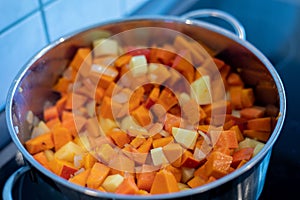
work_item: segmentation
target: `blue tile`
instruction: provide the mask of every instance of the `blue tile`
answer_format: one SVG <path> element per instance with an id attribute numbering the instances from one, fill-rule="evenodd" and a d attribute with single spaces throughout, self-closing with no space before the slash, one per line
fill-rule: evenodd
<path id="1" fill-rule="evenodd" d="M 124 6 L 125 10 L 124 8 L 124 15 L 128 15 L 136 9 L 137 9 L 148 1 L 150 0 L 124 0 L 125 5 Z"/>
<path id="2" fill-rule="evenodd" d="M 89 0 L 88 2 L 84 0 L 61 0 L 52 3 L 45 8 L 45 14 L 49 32 L 50 38 L 52 41 L 72 32 L 76 31 L 88 26 L 114 18 L 120 18 L 122 15 L 122 9 L 120 5 L 120 0 L 98 1 L 100 0 Z"/>
<path id="3" fill-rule="evenodd" d="M 17 25 L 3 33 L 0 37 L 0 62 L 1 60 L 0 71 L 1 69 L 0 78 L 1 82 L 0 87 L 1 94 L 0 95 L 0 106 L 5 102 L 8 89 L 11 84 L 13 79 L 21 68 L 28 62 L 31 57 L 47 44 L 43 27 L 40 14 L 41 13 L 37 13 L 29 17 L 25 20 L 21 22 Z"/>
<path id="4" fill-rule="evenodd" d="M 41 3 L 44 4 L 44 5 L 55 1 L 56 0 L 41 0 Z"/>
<path id="5" fill-rule="evenodd" d="M 39 5 L 38 0 L 32 0 L 28 1 L 22 0 L 1 0 L 0 3 L 0 14 L 1 18 L 0 23 L 0 33 L 5 28 L 16 22 L 21 18 L 33 11 L 37 9 L 38 9 Z"/>

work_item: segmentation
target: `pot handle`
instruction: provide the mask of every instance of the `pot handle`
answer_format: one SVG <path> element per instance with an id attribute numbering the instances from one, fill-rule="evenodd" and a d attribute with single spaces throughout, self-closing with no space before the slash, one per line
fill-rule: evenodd
<path id="1" fill-rule="evenodd" d="M 13 173 L 6 182 L 3 189 L 2 196 L 4 200 L 13 200 L 12 196 L 12 192 L 14 185 L 18 179 L 24 175 L 27 172 L 31 169 L 29 166 L 23 166 Z"/>
<path id="2" fill-rule="evenodd" d="M 229 14 L 223 11 L 215 9 L 200 9 L 202 10 L 197 10 L 189 12 L 181 16 L 181 17 L 185 19 L 196 18 L 200 18 L 213 17 L 221 19 L 225 21 L 230 24 L 233 28 L 235 32 L 236 35 L 241 39 L 245 40 L 246 38 L 246 34 L 243 26 L 236 18 Z"/>

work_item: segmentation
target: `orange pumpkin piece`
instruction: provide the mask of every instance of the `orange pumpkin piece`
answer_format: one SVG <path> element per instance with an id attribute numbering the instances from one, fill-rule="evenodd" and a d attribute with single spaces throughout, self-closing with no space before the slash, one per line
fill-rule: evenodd
<path id="1" fill-rule="evenodd" d="M 239 74 L 235 73 L 230 73 L 228 77 L 227 76 L 227 81 L 228 85 L 233 86 L 244 86 L 244 84 Z"/>
<path id="2" fill-rule="evenodd" d="M 243 107 L 242 100 L 242 91 L 244 89 L 240 86 L 233 86 L 229 88 L 231 103 L 233 108 L 236 109 L 241 109 Z"/>
<path id="3" fill-rule="evenodd" d="M 121 130 L 114 130 L 110 131 L 107 135 L 111 137 L 114 142 L 118 147 L 123 148 L 126 143 L 127 145 L 130 141 L 130 139 L 126 132 L 125 132 Z"/>
<path id="4" fill-rule="evenodd" d="M 239 125 L 235 125 L 233 126 L 228 130 L 231 130 L 235 132 L 236 134 L 237 141 L 240 142 L 244 140 L 244 137 L 239 127 L 237 126 Z"/>
<path id="5" fill-rule="evenodd" d="M 161 194 L 174 192 L 178 192 L 179 190 L 176 179 L 172 173 L 164 169 L 156 173 L 152 186 L 150 192 L 152 194 Z"/>
<path id="6" fill-rule="evenodd" d="M 48 149 L 52 149 L 54 146 L 53 138 L 52 133 L 53 132 L 50 132 L 43 134 L 29 140 L 25 142 L 25 146 L 27 150 L 30 154 L 35 154 L 41 151 L 48 150 Z"/>
<path id="7" fill-rule="evenodd" d="M 195 188 L 203 185 L 206 184 L 206 180 L 205 180 L 198 176 L 194 176 L 192 179 L 187 182 L 187 185 L 191 187 L 191 188 Z"/>
<path id="8" fill-rule="evenodd" d="M 271 117 L 267 117 L 263 118 L 260 118 L 248 120 L 247 127 L 247 129 L 253 130 L 260 131 L 270 132 L 271 130 Z"/>
<path id="9" fill-rule="evenodd" d="M 172 127 L 179 127 L 181 126 L 181 122 L 182 122 L 180 117 L 173 115 L 169 113 L 168 112 L 165 116 L 165 119 L 164 128 L 167 132 L 172 133 Z"/>
<path id="10" fill-rule="evenodd" d="M 186 150 L 183 154 L 182 159 L 181 167 L 195 168 L 199 166 L 200 162 L 200 161 L 194 158 L 192 153 L 190 151 Z"/>
<path id="11" fill-rule="evenodd" d="M 44 110 L 43 116 L 45 121 L 48 121 L 52 119 L 59 118 L 59 114 L 56 106 L 52 106 L 50 107 L 49 107 L 45 109 Z"/>
<path id="12" fill-rule="evenodd" d="M 47 127 L 50 129 L 52 129 L 56 126 L 62 125 L 61 124 L 61 122 L 59 118 L 55 118 L 53 119 L 52 119 L 46 122 Z"/>
<path id="13" fill-rule="evenodd" d="M 84 167 L 85 169 L 89 169 L 92 168 L 97 161 L 97 160 L 94 155 L 90 154 L 92 153 L 88 153 L 84 156 L 83 160 L 84 158 Z"/>
<path id="14" fill-rule="evenodd" d="M 152 145 L 153 139 L 152 137 L 151 137 L 147 139 L 145 143 L 143 143 L 138 149 L 137 148 L 138 152 L 143 153 L 148 153 L 150 150 Z"/>
<path id="15" fill-rule="evenodd" d="M 166 111 L 167 111 L 178 103 L 178 101 L 176 97 L 172 92 L 171 90 L 164 88 L 166 89 L 163 89 L 157 101 L 157 103 L 162 105 Z"/>
<path id="16" fill-rule="evenodd" d="M 135 148 L 137 148 L 141 146 L 146 140 L 146 138 L 142 137 L 138 137 L 140 136 L 136 137 L 130 142 L 130 145 Z"/>
<path id="17" fill-rule="evenodd" d="M 51 169 L 49 165 L 49 162 L 46 156 L 44 151 L 37 153 L 33 155 L 34 159 L 37 161 L 46 168 L 50 170 Z"/>
<path id="18" fill-rule="evenodd" d="M 153 144 L 152 142 L 153 148 L 162 147 L 163 147 L 173 142 L 174 140 L 175 139 L 171 136 L 167 136 L 169 137 L 164 137 L 157 139 L 153 140 Z"/>
<path id="19" fill-rule="evenodd" d="M 139 107 L 134 110 L 133 110 L 131 114 L 136 121 L 142 126 L 146 126 L 150 124 L 152 120 L 152 116 L 148 109 L 146 109 L 144 105 L 140 105 Z"/>
<path id="20" fill-rule="evenodd" d="M 122 67 L 127 64 L 129 64 L 130 60 L 131 60 L 132 56 L 128 54 L 118 57 L 114 63 L 116 67 Z"/>
<path id="21" fill-rule="evenodd" d="M 169 162 L 170 163 L 175 167 L 179 167 L 181 166 L 183 150 L 180 144 L 176 143 L 172 143 L 163 147 L 163 151 L 165 156 Z"/>
<path id="22" fill-rule="evenodd" d="M 56 151 L 58 150 L 67 143 L 72 140 L 72 135 L 70 131 L 68 129 L 61 126 L 57 126 L 52 129 L 52 131 L 54 144 L 55 150 Z"/>
<path id="23" fill-rule="evenodd" d="M 79 48 L 76 53 L 71 62 L 70 65 L 73 69 L 77 71 L 82 67 L 90 66 L 92 63 L 92 58 L 90 52 L 92 51 L 88 48 Z"/>
<path id="24" fill-rule="evenodd" d="M 266 108 L 257 106 L 252 106 L 254 107 L 245 108 L 240 111 L 240 114 L 242 118 L 248 119 L 252 119 L 259 118 L 263 117 L 266 111 Z"/>
<path id="25" fill-rule="evenodd" d="M 148 109 L 157 102 L 160 92 L 160 89 L 158 87 L 154 87 L 150 93 L 148 97 L 148 98 L 145 103 L 145 107 Z"/>
<path id="26" fill-rule="evenodd" d="M 88 170 L 85 170 L 74 176 L 69 179 L 69 182 L 79 185 L 84 187 L 86 185 L 88 177 L 90 173 L 91 169 L 86 169 Z"/>
<path id="27" fill-rule="evenodd" d="M 269 139 L 271 132 L 267 131 L 263 131 L 251 130 L 244 130 L 243 133 L 244 136 L 247 137 L 254 139 L 256 139 L 262 142 L 267 142 L 268 138 Z"/>
<path id="28" fill-rule="evenodd" d="M 69 86 L 69 85 L 71 82 L 71 81 L 64 77 L 62 77 L 62 79 L 61 77 L 55 85 L 54 84 L 53 90 L 64 94 L 65 93 L 67 93 Z"/>
<path id="29" fill-rule="evenodd" d="M 240 149 L 237 151 L 233 153 L 232 158 L 233 158 L 231 166 L 235 168 L 237 167 L 242 160 L 247 160 L 248 162 L 251 158 L 253 154 L 254 148 L 250 148 L 250 147 L 248 148 L 244 148 Z"/>
<path id="30" fill-rule="evenodd" d="M 228 174 L 230 166 L 232 162 L 232 156 L 227 155 L 222 153 L 218 151 L 213 151 L 209 156 L 207 161 L 205 164 L 205 171 L 207 176 L 213 176 L 216 178 L 220 178 Z"/>
<path id="31" fill-rule="evenodd" d="M 252 88 L 245 88 L 247 89 L 242 89 L 242 93 L 241 95 L 243 108 L 248 107 L 252 107 L 254 105 L 255 99 L 254 93 Z"/>
<path id="32" fill-rule="evenodd" d="M 177 182 L 180 182 L 182 177 L 182 172 L 180 168 L 177 168 L 171 165 L 167 165 L 165 168 L 165 169 L 173 174 Z"/>
<path id="33" fill-rule="evenodd" d="M 232 149 L 238 148 L 238 142 L 235 131 L 229 130 L 225 131 L 223 131 L 221 132 L 217 141 L 215 145 L 215 147 L 223 147 L 227 148 Z"/>
<path id="34" fill-rule="evenodd" d="M 87 183 L 87 187 L 94 189 L 95 189 L 99 188 L 105 179 L 108 175 L 110 170 L 110 168 L 106 166 L 105 165 L 98 162 L 96 162 L 93 167 L 92 167 L 89 175 L 86 182 Z"/>
<path id="35" fill-rule="evenodd" d="M 143 99 L 143 98 L 145 91 L 144 87 L 140 87 L 134 91 L 131 96 L 129 102 L 129 111 L 132 111 L 138 107 L 139 107 L 140 104 Z"/>
<path id="36" fill-rule="evenodd" d="M 115 193 L 118 194 L 132 194 L 130 195 L 136 194 L 139 190 L 139 189 L 136 184 L 134 179 L 133 176 L 129 176 L 125 178 L 124 179 L 123 181 L 116 190 Z"/>
<path id="37" fill-rule="evenodd" d="M 150 192 L 150 190 L 152 186 L 156 173 L 157 172 L 144 172 L 140 174 L 139 174 L 137 178 L 137 185 L 140 190 L 145 190 L 149 192 Z"/>

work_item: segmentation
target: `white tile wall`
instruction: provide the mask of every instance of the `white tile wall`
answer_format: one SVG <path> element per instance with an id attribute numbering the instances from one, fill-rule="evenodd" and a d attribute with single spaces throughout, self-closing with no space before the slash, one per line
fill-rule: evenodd
<path id="1" fill-rule="evenodd" d="M 31 1 L 23 0 L 1 0 L 0 3 L 0 32 L 4 30 L 3 29 L 16 22 L 22 17 L 38 9 L 39 3 L 38 5 L 38 0 L 29 0 Z"/>
<path id="2" fill-rule="evenodd" d="M 50 42 L 64 35 L 99 22 L 128 15 L 131 11 L 137 8 L 142 4 L 150 0 L 0 0 L 0 82 L 0 111 L 5 103 L 8 89 L 17 73 L 34 54 Z"/>
<path id="3" fill-rule="evenodd" d="M 1 80 L 0 89 L 1 92 L 0 99 L 1 104 L 5 101 L 7 92 L 9 87 L 20 68 L 25 64 L 25 62 L 43 47 L 47 44 L 47 40 L 46 40 L 42 22 L 41 20 L 40 13 L 37 12 L 16 25 L 4 33 L 0 35 L 0 70 L 1 68 L 0 79 Z"/>

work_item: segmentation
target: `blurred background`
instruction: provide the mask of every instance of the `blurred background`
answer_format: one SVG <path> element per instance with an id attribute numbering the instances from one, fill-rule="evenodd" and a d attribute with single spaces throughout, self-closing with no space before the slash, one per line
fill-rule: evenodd
<path id="1" fill-rule="evenodd" d="M 275 67 L 282 78 L 287 94 L 287 117 L 283 130 L 274 147 L 263 193 L 260 199 L 288 199 L 298 194 L 297 189 L 300 178 L 300 150 L 299 146 L 300 136 L 300 116 L 298 112 L 299 92 L 298 85 L 300 70 L 300 0 L 212 0 L 110 0 L 0 0 L 0 7 L 0 89 L 0 131 L 1 136 L 0 143 L 0 189 L 11 173 L 18 168 L 15 158 L 16 148 L 11 142 L 5 123 L 5 102 L 8 89 L 17 73 L 28 61 L 33 56 L 42 48 L 61 37 L 95 24 L 110 20 L 139 15 L 172 15 L 179 16 L 190 11 L 205 8 L 216 8 L 227 12 L 234 16 L 243 24 L 246 31 L 246 39 L 266 55 Z M 230 29 L 226 23 L 207 18 L 207 21 Z"/>

